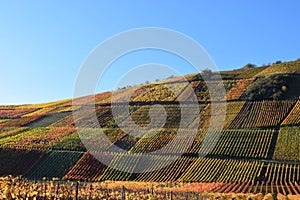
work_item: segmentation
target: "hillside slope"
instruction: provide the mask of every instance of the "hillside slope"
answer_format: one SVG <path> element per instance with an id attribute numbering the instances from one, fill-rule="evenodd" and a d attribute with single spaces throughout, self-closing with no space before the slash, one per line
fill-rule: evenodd
<path id="1" fill-rule="evenodd" d="M 90 180 L 94 181 L 107 180 L 167 181 L 199 182 L 232 182 L 247 183 L 261 181 L 272 183 L 283 182 L 300 182 L 300 128 L 300 99 L 300 61 L 281 63 L 260 67 L 221 72 L 226 93 L 218 102 L 211 102 L 210 93 L 206 84 L 199 74 L 187 75 L 185 79 L 189 80 L 199 103 L 199 125 L 197 119 L 189 118 L 189 125 L 197 130 L 197 135 L 192 143 L 182 156 L 169 166 L 152 172 L 145 172 L 138 174 L 118 171 L 97 161 L 83 145 L 76 130 L 72 114 L 72 109 L 79 110 L 89 105 L 94 96 L 83 97 L 74 100 L 72 105 L 72 100 L 65 100 L 43 104 L 10 106 L 0 106 L 0 175 L 22 175 L 31 179 L 52 178 Z M 139 126 L 146 126 L 150 124 L 149 110 L 152 104 L 160 103 L 164 108 L 167 114 L 166 122 L 162 129 L 154 124 L 152 129 L 143 135 L 135 137 L 123 131 L 114 118 L 110 104 L 111 98 L 111 91 L 95 95 L 95 105 L 98 122 L 111 142 L 121 148 L 132 153 L 146 153 L 153 152 L 167 145 L 176 135 L 182 118 L 178 99 L 190 100 L 192 93 L 187 90 L 187 86 L 180 77 L 116 91 L 117 99 L 121 102 L 128 93 L 133 92 L 129 109 L 132 116 L 127 116 L 123 113 L 118 113 L 119 120 L 124 121 L 129 117 Z M 202 153 L 201 148 L 210 123 L 212 106 L 220 106 L 226 105 L 226 115 L 223 130 L 213 130 L 220 137 L 213 149 L 203 159 L 197 156 Z M 111 160 L 111 164 L 121 166 L 124 160 L 131 163 L 131 172 L 135 170 L 140 161 L 138 157 L 133 157 L 125 153 L 115 152 L 112 148 L 111 152 L 96 152 L 106 159 Z M 180 146 L 172 152 L 164 152 L 152 161 L 158 163 L 177 155 L 180 150 Z M 80 119 L 84 125 L 97 132 L 97 127 L 91 115 L 87 114 Z M 221 84 L 212 76 L 208 82 L 212 84 Z M 131 124 L 122 124 L 130 130 Z M 185 133 L 189 133 L 190 129 L 185 129 Z M 151 113 L 157 116 L 161 113 Z"/>

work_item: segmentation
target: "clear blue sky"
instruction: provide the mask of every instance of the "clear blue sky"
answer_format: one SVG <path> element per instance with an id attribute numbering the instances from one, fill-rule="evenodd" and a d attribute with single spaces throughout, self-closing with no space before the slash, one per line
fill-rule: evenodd
<path id="1" fill-rule="evenodd" d="M 72 97 L 74 84 L 79 67 L 92 49 L 109 37 L 125 30 L 144 27 L 161 27 L 173 29 L 183 33 L 193 38 L 207 50 L 220 70 L 238 68 L 249 62 L 259 65 L 279 60 L 286 61 L 300 58 L 300 25 L 300 1 L 296 0 L 281 1 L 277 0 L 227 1 L 212 0 L 208 1 L 192 0 L 188 1 L 158 0 L 91 1 L 60 1 L 56 0 L 40 1 L 3 1 L 0 4 L 0 85 L 1 91 L 0 104 L 36 103 L 68 98 Z M 132 57 L 132 66 L 145 63 L 166 61 L 166 64 L 176 65 L 177 69 L 182 73 L 189 73 L 193 72 L 180 61 L 175 61 L 168 55 L 159 55 L 150 51 L 149 55 L 144 54 L 137 56 L 137 60 Z M 98 90 L 111 90 L 116 83 L 108 76 Z M 119 75 L 129 68 L 128 59 L 118 66 L 111 73 Z"/>

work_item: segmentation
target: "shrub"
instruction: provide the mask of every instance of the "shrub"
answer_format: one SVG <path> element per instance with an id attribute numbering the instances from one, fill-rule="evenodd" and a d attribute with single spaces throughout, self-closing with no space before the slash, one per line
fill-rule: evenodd
<path id="1" fill-rule="evenodd" d="M 288 89 L 288 84 L 292 84 L 289 80 L 288 75 L 272 75 L 268 76 L 260 77 L 249 86 L 245 92 L 242 97 L 243 100 L 251 100 L 249 101 L 258 100 L 279 100 L 286 99 L 287 95 L 286 96 Z"/>

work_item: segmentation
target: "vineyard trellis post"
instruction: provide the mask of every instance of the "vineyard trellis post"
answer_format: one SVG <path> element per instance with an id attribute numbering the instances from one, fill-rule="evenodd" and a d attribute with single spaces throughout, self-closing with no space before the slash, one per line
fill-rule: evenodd
<path id="1" fill-rule="evenodd" d="M 173 199 L 172 196 L 173 198 L 173 193 L 174 192 L 170 191 L 170 200 L 174 200 Z"/>
<path id="2" fill-rule="evenodd" d="M 77 181 L 76 184 L 75 196 L 75 200 L 78 200 L 78 196 L 79 186 L 79 181 Z"/>
<path id="3" fill-rule="evenodd" d="M 151 193 L 153 197 L 154 195 L 154 185 L 152 184 L 151 189 Z"/>
<path id="4" fill-rule="evenodd" d="M 186 192 L 186 200 L 190 199 L 189 198 L 189 194 L 187 190 Z"/>
<path id="5" fill-rule="evenodd" d="M 125 200 L 125 187 L 123 185 L 121 190 L 122 200 Z"/>
<path id="6" fill-rule="evenodd" d="M 56 199 L 58 199 L 59 194 L 59 190 L 60 184 L 58 182 L 56 189 Z"/>
<path id="7" fill-rule="evenodd" d="M 46 186 L 47 186 L 45 181 L 44 183 L 44 198 L 42 199 L 46 199 Z"/>
<path id="8" fill-rule="evenodd" d="M 89 199 L 92 199 L 92 192 L 93 188 L 91 183 L 90 188 L 90 192 Z"/>

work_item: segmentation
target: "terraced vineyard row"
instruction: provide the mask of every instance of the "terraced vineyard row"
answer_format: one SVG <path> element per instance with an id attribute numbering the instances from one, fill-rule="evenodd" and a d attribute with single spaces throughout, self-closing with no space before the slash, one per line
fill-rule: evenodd
<path id="1" fill-rule="evenodd" d="M 113 147 L 108 149 L 108 151 L 116 152 L 120 152 L 120 151 L 124 150 L 128 151 L 129 150 L 136 144 L 139 139 L 140 138 L 135 137 L 131 135 L 127 135 L 125 136 L 119 140 L 114 143 L 114 145 L 120 148 L 120 149 L 113 148 Z"/>
<path id="2" fill-rule="evenodd" d="M 95 120 L 94 115 L 94 113 L 85 113 L 84 111 L 80 111 L 80 118 L 75 121 L 76 126 L 88 128 L 98 128 L 96 127 L 100 124 L 101 127 L 108 127 L 111 125 L 115 124 L 111 109 L 110 107 L 98 107 L 96 110 L 96 114 L 97 118 Z"/>
<path id="3" fill-rule="evenodd" d="M 186 171 L 178 180 L 185 182 L 243 182 L 254 181 L 259 175 L 263 167 L 263 163 L 257 162 L 252 162 L 233 160 L 224 160 L 216 159 L 202 158 L 198 158 Z"/>
<path id="4" fill-rule="evenodd" d="M 259 127 L 277 126 L 281 124 L 280 123 L 287 115 L 290 111 L 290 109 L 294 106 L 295 102 L 296 101 L 263 101 L 260 114 L 258 117 L 258 121 L 256 122 L 256 126 Z"/>
<path id="5" fill-rule="evenodd" d="M 195 88 L 195 93 L 197 97 L 199 102 L 204 102 L 208 100 L 216 102 L 219 101 L 223 101 L 227 100 L 225 98 L 228 91 L 229 93 L 229 91 L 237 86 L 237 80 L 233 80 L 235 79 L 231 80 L 213 80 L 205 82 L 199 85 L 198 84 L 198 88 Z"/>
<path id="6" fill-rule="evenodd" d="M 234 102 L 226 103 L 228 107 L 226 117 L 225 128 L 233 129 L 238 128 L 243 128 L 266 127 L 277 126 L 286 116 L 295 102 L 293 101 L 265 101 L 261 102 Z M 16 127 L 27 126 L 32 127 L 55 126 L 72 126 L 74 122 L 72 116 L 67 112 L 58 113 L 26 116 L 16 119 L 3 121 L 0 125 L 1 128 L 10 127 Z M 83 126 L 94 127 L 99 123 L 103 127 L 116 127 L 116 125 L 111 112 L 111 108 L 100 106 L 97 110 L 98 121 L 89 121 L 90 116 L 88 115 L 80 119 L 80 121 L 84 122 Z M 139 125 L 145 126 L 150 123 L 149 112 L 149 106 L 142 106 L 135 108 L 133 113 L 129 116 L 124 115 L 124 113 L 119 113 L 118 115 L 121 121 L 129 117 L 131 117 Z M 173 105 L 164 106 L 168 116 L 167 121 L 166 128 L 174 128 L 174 124 L 179 124 L 181 117 L 180 109 L 179 106 Z M 296 120 L 297 110 L 297 104 L 290 114 L 282 124 L 288 124 L 288 120 L 292 119 L 291 117 L 295 116 L 293 119 Z M 201 121 L 209 121 L 210 115 L 208 107 L 205 113 L 200 114 L 204 116 Z M 207 123 L 199 126 L 203 129 L 206 129 L 209 123 Z M 205 104 L 199 106 L 202 113 Z M 235 111 L 231 111 L 231 107 L 235 109 Z M 194 119 L 186 119 L 190 121 Z M 244 117 L 247 116 L 247 121 Z M 157 113 L 159 116 L 161 113 Z M 184 117 L 187 118 L 186 114 Z"/>
<path id="7" fill-rule="evenodd" d="M 167 154 L 180 154 L 185 153 L 197 155 L 198 154 L 206 154 L 220 156 L 255 158 L 267 158 L 272 140 L 275 132 L 274 130 L 232 130 L 216 131 L 210 132 L 209 138 L 213 139 L 210 143 L 206 143 L 208 149 L 212 148 L 210 152 L 206 152 L 203 148 L 203 140 L 208 136 L 206 131 L 200 131 L 194 136 L 195 131 L 188 129 L 183 131 L 181 136 L 176 136 L 176 130 L 171 130 L 167 129 L 162 132 L 158 130 L 152 130 L 149 132 L 134 145 L 130 150 L 130 152 L 141 153 L 146 153 L 153 152 L 158 150 L 162 153 Z M 175 137 L 179 138 L 177 143 L 170 149 L 161 149 L 171 142 Z M 188 149 L 184 149 L 188 144 L 187 140 L 191 141 L 191 145 Z"/>
<path id="8" fill-rule="evenodd" d="M 49 114 L 34 121 L 28 124 L 26 124 L 26 126 L 31 128 L 46 127 L 68 116 L 72 114 L 71 112 L 63 112 L 59 113 Z"/>
<path id="9" fill-rule="evenodd" d="M 39 108 L 34 111 L 35 112 L 31 112 L 29 113 L 24 115 L 23 117 L 33 116 L 40 115 L 44 116 L 49 113 L 50 113 L 54 110 L 59 108 L 61 107 L 47 107 L 43 108 Z M 64 106 L 63 108 L 65 108 Z"/>
<path id="10" fill-rule="evenodd" d="M 273 101 L 251 102 L 241 102 L 231 102 L 227 103 L 227 107 L 226 119 L 224 127 L 230 129 L 242 128 L 269 127 L 274 127 L 280 125 L 281 121 L 283 121 L 288 114 L 295 102 L 293 101 Z M 103 111 L 97 113 L 98 118 L 98 122 L 93 121 L 89 122 L 89 116 L 84 117 L 81 119 L 84 123 L 83 126 L 91 127 L 95 127 L 99 121 L 100 126 L 105 127 L 115 127 L 116 125 L 109 107 L 99 108 Z M 132 118 L 135 123 L 142 126 L 146 126 L 150 123 L 149 112 L 149 106 L 140 106 L 142 107 L 137 107 L 136 111 L 131 114 L 131 116 L 127 116 L 120 112 L 118 115 L 121 121 L 129 117 Z M 168 116 L 167 121 L 165 128 L 174 128 L 174 124 L 179 124 L 181 115 L 180 111 L 180 107 L 175 105 L 167 105 L 169 106 L 164 106 Z M 209 126 L 210 108 L 207 108 L 205 112 L 202 111 L 206 104 L 201 104 L 199 109 L 203 112 L 200 117 L 202 122 L 206 121 L 207 123 L 200 125 L 200 128 L 205 129 Z M 72 117 L 67 117 L 62 120 L 57 122 L 52 125 L 54 126 L 61 126 L 72 125 Z M 130 124 L 123 123 L 122 126 L 130 126 Z M 296 106 L 290 115 L 292 116 L 296 109 Z M 289 117 L 284 121 L 287 121 L 290 117 Z M 162 113 L 157 113 L 158 116 Z M 187 118 L 186 114 L 184 117 Z M 295 116 L 295 120 L 297 120 Z M 151 124 L 155 126 L 155 124 Z"/>
<path id="11" fill-rule="evenodd" d="M 112 100 L 112 94 L 113 96 L 115 97 L 113 97 L 116 102 L 124 102 L 128 101 L 128 96 L 130 100 L 130 94 L 136 93 L 134 92 L 139 89 L 132 87 L 130 88 L 122 89 L 114 91 L 113 94 L 112 93 L 107 95 L 107 98 L 101 99 L 96 100 L 96 104 L 110 104 Z M 140 89 L 143 90 L 143 89 L 144 88 Z"/>
<path id="12" fill-rule="evenodd" d="M 276 64 L 272 64 L 272 65 L 256 75 L 257 76 L 261 76 L 271 74 L 300 74 L 300 61 L 296 60 L 298 61 L 288 62 L 280 63 Z"/>
<path id="13" fill-rule="evenodd" d="M 299 184 L 300 180 L 300 165 L 294 164 L 274 163 L 272 163 L 267 165 L 267 169 L 265 174 L 264 175 L 265 179 L 270 183 L 270 182 L 274 183 L 293 182 L 291 183 L 298 182 Z"/>
<path id="14" fill-rule="evenodd" d="M 285 118 L 289 113 L 295 102 L 293 101 L 272 101 L 250 102 L 238 101 L 236 102 L 218 103 L 214 103 L 213 105 L 217 111 L 219 110 L 214 117 L 220 117 L 225 115 L 221 106 L 226 107 L 226 113 L 224 125 L 224 129 L 233 129 L 256 128 L 266 128 L 279 126 L 280 124 Z M 207 104 L 207 105 L 200 115 L 200 129 L 206 130 L 209 126 L 211 115 L 211 110 L 212 104 Z"/>
<path id="15" fill-rule="evenodd" d="M 125 181 L 132 180 L 133 178 L 133 174 L 138 163 L 140 158 L 138 155 L 122 154 L 118 154 L 114 156 L 115 157 L 111 160 L 110 165 L 111 167 L 106 168 L 102 176 L 101 176 L 97 179 L 98 181 L 109 180 L 118 180 Z M 122 169 L 123 171 L 118 170 L 118 169 Z"/>
<path id="16" fill-rule="evenodd" d="M 197 143 L 201 143 L 205 135 L 206 132 L 189 129 L 181 129 L 179 134 L 177 129 L 166 129 L 160 130 L 152 129 L 139 140 L 130 150 L 130 152 L 141 153 L 146 153 L 159 151 L 155 153 L 170 155 L 168 154 L 172 154 L 176 155 L 186 153 L 194 154 L 198 154 L 199 152 L 191 150 L 190 146 L 194 147 Z"/>
<path id="17" fill-rule="evenodd" d="M 197 135 L 193 135 L 198 131 L 189 129 L 181 130 L 182 135 L 176 136 L 178 129 L 164 129 L 161 131 L 154 129 L 150 131 L 140 139 L 129 135 L 117 128 L 107 128 L 103 130 L 111 142 L 123 149 L 130 150 L 131 152 L 144 153 L 152 152 L 160 149 L 168 144 L 176 137 L 178 143 L 173 148 L 166 150 L 161 150 L 162 153 L 170 154 L 180 154 L 185 152 L 191 154 L 208 153 L 214 155 L 236 157 L 259 158 L 267 158 L 272 139 L 275 131 L 271 130 L 233 130 L 215 131 L 210 133 L 210 138 L 215 138 L 216 143 L 211 152 L 200 152 L 204 140 L 208 132 L 199 130 Z M 73 127 L 60 127 L 56 128 L 46 128 L 26 129 L 22 128 L 13 130 L 9 129 L 0 134 L 0 145 L 9 147 L 11 145 L 27 147 L 49 147 L 61 149 L 85 150 L 78 135 Z M 98 132 L 98 129 L 90 129 L 89 134 L 97 136 Z M 192 144 L 190 148 L 184 149 L 187 144 Z M 280 148 L 280 141 L 278 144 L 278 148 Z M 295 137 L 295 142 L 298 141 Z M 99 143 L 99 148 L 102 146 Z M 294 146 L 297 147 L 296 142 Z M 283 141 L 281 144 L 285 144 Z M 209 143 L 208 145 L 213 145 Z"/>
<path id="18" fill-rule="evenodd" d="M 133 113 L 137 110 L 143 108 L 139 106 L 129 106 L 129 113 L 130 114 L 126 113 L 128 107 L 120 105 L 113 105 L 112 107 L 110 106 L 97 106 L 95 110 L 97 119 L 96 117 L 95 119 L 95 115 L 93 107 L 89 107 L 87 110 L 83 107 L 75 111 L 79 113 L 76 115 L 76 121 L 72 121 L 72 118 L 66 118 L 61 121 L 59 121 L 55 124 L 53 124 L 54 126 L 67 125 L 71 125 L 74 123 L 76 123 L 76 126 L 80 127 L 91 128 L 97 128 L 101 127 L 114 128 L 118 127 L 117 123 L 123 122 L 126 118 L 131 118 L 132 116 L 128 115 Z M 147 112 L 146 115 L 148 114 Z M 126 125 L 121 125 L 124 126 Z"/>
<path id="19" fill-rule="evenodd" d="M 66 136 L 60 140 L 53 143 L 50 147 L 51 148 L 64 150 L 77 151 L 86 151 L 86 149 L 81 140 L 77 132 L 74 133 Z"/>
<path id="20" fill-rule="evenodd" d="M 241 110 L 235 118 L 228 127 L 230 129 L 244 128 L 265 127 L 270 127 L 279 126 L 288 114 L 290 110 L 295 103 L 294 101 L 264 101 L 260 102 L 246 102 Z"/>
<path id="21" fill-rule="evenodd" d="M 54 123 L 49 126 L 51 127 L 64 127 L 69 126 L 67 127 L 74 126 L 74 122 L 73 115 L 70 115 L 62 119 L 57 121 Z"/>
<path id="22" fill-rule="evenodd" d="M 281 127 L 279 133 L 275 149 L 274 158 L 278 160 L 300 161 L 300 147 L 299 143 L 300 139 L 300 127 L 298 126 L 293 126 L 289 127 Z"/>
<path id="23" fill-rule="evenodd" d="M 87 153 L 75 164 L 75 165 L 64 178 L 67 179 L 73 179 L 78 178 L 82 180 L 127 180 L 159 182 L 177 181 L 190 182 L 241 182 L 256 181 L 260 176 L 264 164 L 261 162 L 251 161 L 226 160 L 206 158 L 193 158 L 183 157 L 179 158 L 170 165 L 158 169 L 153 171 L 136 174 L 134 173 L 141 160 L 138 155 L 114 154 L 105 153 L 100 155 L 107 158 L 107 162 L 111 164 L 112 168 L 106 166 L 100 163 L 93 157 Z M 153 155 L 149 157 L 148 162 L 153 166 L 160 166 L 172 157 L 168 156 Z M 121 168 L 125 167 L 128 172 L 124 172 L 114 169 L 113 168 Z"/>
<path id="24" fill-rule="evenodd" d="M 21 132 L 23 132 L 29 129 L 25 127 L 20 127 L 22 128 L 6 128 L 0 129 L 0 139 L 6 138 L 8 137 L 12 137 L 20 133 Z"/>
<path id="25" fill-rule="evenodd" d="M 210 100 L 215 102 L 220 101 L 225 101 L 227 92 L 236 87 L 237 87 L 237 81 L 235 80 L 222 80 L 220 81 L 214 81 L 206 82 L 206 85 L 210 86 L 209 91 L 205 91 L 208 92 L 209 92 L 209 94 L 207 93 L 208 96 L 207 96 L 206 100 Z"/>
<path id="26" fill-rule="evenodd" d="M 117 103 L 118 102 L 123 102 L 132 101 L 130 102 L 139 101 L 144 101 L 145 98 L 152 96 L 154 92 L 161 95 L 160 101 L 164 101 L 164 99 L 168 98 L 168 97 L 173 99 L 173 94 L 168 90 L 172 89 L 175 89 L 175 91 L 180 91 L 178 89 L 174 88 L 173 84 L 162 84 L 160 85 L 156 83 L 147 84 L 135 87 L 131 87 L 118 90 L 117 90 L 112 93 L 108 93 L 105 97 L 99 98 L 101 97 L 96 97 L 96 104 L 98 105 L 105 104 L 109 104 L 113 101 Z M 180 86 L 181 90 L 184 85 L 181 83 L 175 83 L 176 86 Z M 172 88 L 168 89 L 168 87 Z M 152 88 L 157 87 L 154 89 Z M 151 100 L 154 101 L 156 100 Z"/>
<path id="27" fill-rule="evenodd" d="M 200 83 L 194 90 L 194 95 L 196 95 L 198 101 L 201 102 L 205 102 L 209 100 L 210 99 L 209 90 L 207 85 L 204 81 L 200 81 Z M 211 84 L 210 82 L 210 87 L 213 88 L 217 86 L 218 82 L 212 82 Z"/>
<path id="28" fill-rule="evenodd" d="M 149 172 L 140 173 L 134 180 L 136 181 L 153 182 L 173 182 L 177 181 L 180 176 L 185 173 L 186 173 L 186 169 L 194 162 L 195 162 L 196 158 L 179 157 L 176 161 L 165 167 Z M 161 157 L 163 156 L 152 156 L 148 158 L 152 160 L 150 161 L 153 165 L 154 166 L 159 166 L 164 163 L 165 163 L 167 159 L 170 159 L 169 156 Z M 149 171 L 152 168 L 148 168 Z"/>
<path id="29" fill-rule="evenodd" d="M 202 130 L 206 130 L 210 127 L 210 123 L 220 122 L 217 120 L 218 118 L 222 119 L 225 118 L 224 124 L 218 129 L 222 128 L 227 129 L 231 123 L 235 118 L 243 107 L 245 103 L 244 101 L 236 101 L 238 102 L 234 102 L 214 103 L 210 103 L 206 105 L 206 106 L 203 110 L 200 115 L 200 123 L 199 128 Z M 215 110 L 214 116 L 211 110 L 213 105 Z M 211 118 L 212 116 L 216 118 L 215 122 L 211 122 L 212 120 Z M 199 127 L 195 125 L 194 127 Z M 213 123 L 212 126 L 214 125 Z"/>
<path id="30" fill-rule="evenodd" d="M 168 129 L 166 130 L 161 131 L 157 130 L 154 129 L 149 132 L 135 144 L 130 150 L 131 152 L 140 153 L 147 153 L 155 151 L 160 149 L 165 146 L 171 141 L 172 141 L 176 134 L 176 130 L 174 131 Z"/>
<path id="31" fill-rule="evenodd" d="M 62 105 L 63 106 L 67 107 L 68 106 L 72 106 L 76 105 L 81 106 L 81 105 L 90 104 L 92 102 L 102 101 L 109 97 L 110 93 L 111 92 L 102 92 L 104 93 L 82 97 L 77 98 L 73 100 Z"/>
<path id="32" fill-rule="evenodd" d="M 72 180 L 76 180 L 93 181 L 97 180 L 104 172 L 107 167 L 107 166 L 97 160 L 94 156 L 87 152 L 86 152 L 71 169 L 63 178 L 63 179 Z M 107 163 L 111 163 L 110 162 L 112 158 L 113 154 L 103 153 L 95 153 L 94 151 L 94 155 L 100 156 L 103 158 L 101 159 L 107 158 Z"/>
<path id="33" fill-rule="evenodd" d="M 0 109 L 0 119 L 5 119 L 10 118 L 8 119 L 18 118 L 28 113 L 34 112 L 37 109 L 32 108 L 30 109 Z"/>
<path id="34" fill-rule="evenodd" d="M 223 183 L 219 186 L 212 189 L 212 192 L 223 193 L 242 193 L 263 194 L 269 194 L 267 198 L 271 198 L 272 194 L 279 194 L 277 197 L 278 199 L 283 198 L 288 194 L 291 199 L 295 198 L 295 199 L 299 198 L 300 190 L 299 184 L 296 182 L 274 183 L 276 184 L 271 183 L 267 183 L 262 181 L 263 182 L 257 182 L 231 183 Z M 297 196 L 293 196 L 293 197 L 290 195 L 299 195 Z"/>
<path id="35" fill-rule="evenodd" d="M 226 104 L 227 108 L 225 121 L 224 125 L 224 129 L 228 129 L 230 125 L 235 118 L 236 117 L 243 107 L 245 103 L 244 101 L 240 101 L 236 102 L 229 102 Z"/>
<path id="36" fill-rule="evenodd" d="M 184 89 L 186 88 L 187 84 L 187 83 L 182 82 L 184 83 L 177 83 L 158 85 L 154 86 L 150 88 L 140 95 L 136 97 L 133 101 L 143 102 L 156 101 L 176 101 L 177 97 L 181 94 Z"/>
<path id="37" fill-rule="evenodd" d="M 216 142 L 211 152 L 209 152 L 210 155 L 225 156 L 235 157 L 252 158 L 267 158 L 272 139 L 275 131 L 273 130 L 227 130 L 223 131 L 217 131 L 211 134 L 212 137 L 215 137 Z M 203 153 L 200 151 L 204 137 L 207 134 L 203 133 L 196 139 L 192 146 L 187 153 Z M 204 153 L 208 152 L 203 152 Z"/>
<path id="38" fill-rule="evenodd" d="M 156 128 L 161 128 L 162 125 L 165 128 L 177 128 L 181 125 L 182 128 L 187 127 L 191 124 L 190 123 L 194 121 L 196 117 L 199 113 L 204 107 L 206 105 L 182 105 L 184 106 L 176 105 L 164 105 L 162 109 L 151 110 L 151 114 L 153 117 L 152 121 L 151 121 L 149 113 L 151 108 L 151 106 L 142 106 L 134 112 L 129 116 L 135 123 L 136 124 L 140 126 L 145 126 L 143 127 L 150 125 L 150 121 L 151 123 L 151 127 Z M 161 120 L 159 120 L 164 113 L 165 111 L 166 116 L 165 125 L 164 123 L 163 125 Z M 129 127 L 130 125 L 131 124 L 122 123 L 122 126 Z"/>
<path id="39" fill-rule="evenodd" d="M 60 127 L 56 128 L 46 128 L 24 129 L 15 129 L 17 130 L 21 130 L 16 133 L 8 132 L 9 136 L 1 138 L 0 141 L 0 146 L 4 147 L 7 146 L 23 146 L 24 148 L 35 147 L 46 148 L 50 146 L 54 143 L 60 140 L 64 137 L 73 133 L 75 130 L 74 128 L 66 127 Z"/>
<path id="40" fill-rule="evenodd" d="M 299 125 L 300 123 L 300 101 L 297 101 L 297 102 L 289 114 L 282 123 L 281 125 Z"/>
<path id="41" fill-rule="evenodd" d="M 191 97 L 194 97 L 190 95 L 195 95 L 193 94 L 195 89 L 195 88 L 200 87 L 201 83 L 200 81 L 194 81 L 192 82 L 191 82 L 189 86 L 183 91 L 182 92 L 179 96 L 179 100 L 180 99 L 183 101 L 190 101 L 195 99 Z"/>
<path id="42" fill-rule="evenodd" d="M 52 151 L 44 156 L 29 172 L 25 174 L 25 176 L 31 179 L 42 179 L 43 177 L 52 178 L 61 178 L 68 173 L 68 172 L 76 163 L 79 160 L 83 153 L 82 152 L 62 151 Z"/>
<path id="43" fill-rule="evenodd" d="M 230 89 L 226 95 L 225 99 L 228 100 L 238 100 L 242 95 L 247 88 L 252 82 L 254 79 L 255 78 L 252 78 L 248 79 L 242 79 L 238 81 L 235 87 L 234 86 L 231 90 Z"/>
<path id="44" fill-rule="evenodd" d="M 19 118 L 13 119 L 15 120 L 10 120 L 6 122 L 0 124 L 0 129 L 10 127 L 20 127 L 25 126 L 30 123 L 39 119 L 45 116 L 46 115 L 36 115 L 32 116 L 26 116 Z"/>
<path id="45" fill-rule="evenodd" d="M 5 175 L 9 175 L 12 174 L 16 176 L 17 175 L 23 175 L 27 173 L 46 153 L 45 151 L 34 150 L 30 149 L 24 150 L 26 149 L 2 149 L 1 147 L 0 152 L 0 174 L 1 176 Z"/>
<path id="46" fill-rule="evenodd" d="M 76 151 L 86 151 L 85 145 L 89 143 L 88 139 L 84 140 L 84 145 L 79 135 L 79 133 L 75 132 L 74 133 L 66 135 L 66 136 L 57 141 L 52 143 L 53 144 L 48 147 L 55 149 L 69 150 Z M 118 128 L 104 128 L 106 129 L 101 129 L 102 131 L 110 141 L 111 143 L 115 143 L 117 146 L 121 143 L 126 141 L 127 134 Z M 97 138 L 100 136 L 99 133 L 99 129 L 93 128 L 87 128 L 89 129 L 85 129 L 85 133 L 89 135 L 89 137 L 93 138 L 93 136 Z M 103 147 L 103 145 L 101 145 L 101 140 L 90 140 L 92 143 L 91 145 L 95 146 L 97 151 L 103 150 L 107 150 L 107 147 Z M 120 144 L 121 148 L 126 149 L 126 145 L 121 146 Z M 135 138 L 132 139 L 136 140 Z M 132 146 L 128 147 L 129 148 Z"/>
<path id="47" fill-rule="evenodd" d="M 260 66 L 262 67 L 252 68 L 243 68 L 235 70 L 227 71 L 220 72 L 222 78 L 227 79 L 247 79 L 252 78 L 259 73 L 264 70 L 268 68 L 270 66 Z"/>
<path id="48" fill-rule="evenodd" d="M 71 99 L 67 99 L 65 100 L 61 100 L 53 102 L 50 102 L 38 104 L 26 104 L 15 107 L 18 109 L 40 109 L 50 107 L 55 107 L 63 105 L 63 104 L 71 102 Z"/>

